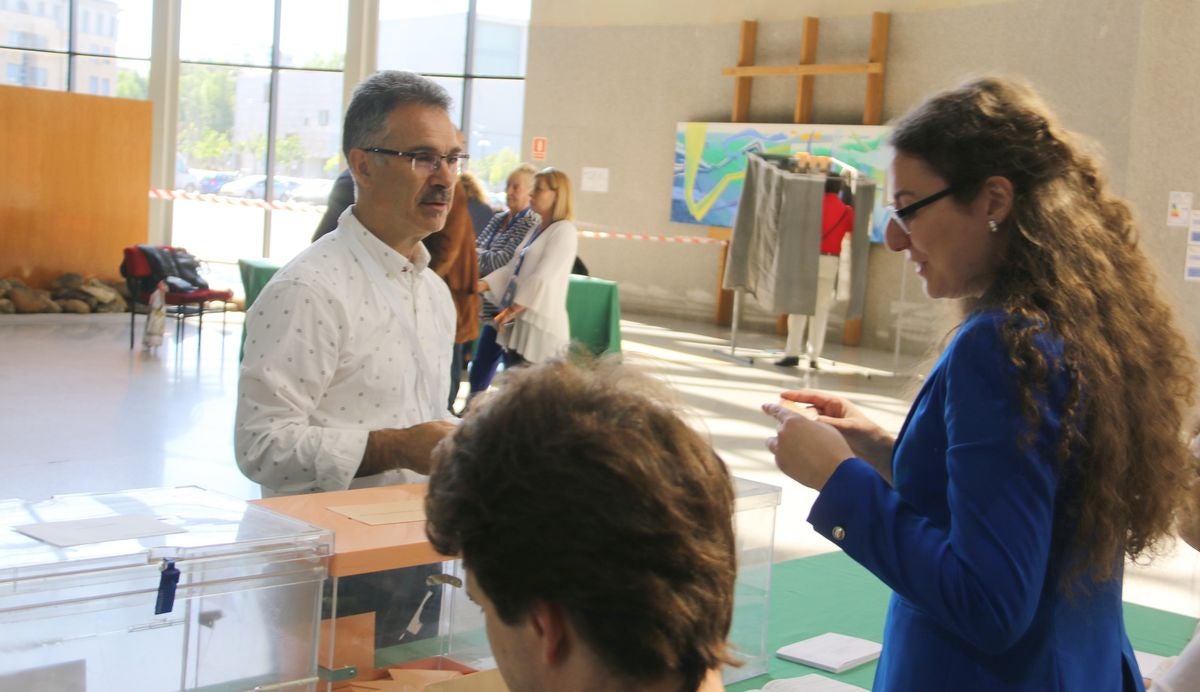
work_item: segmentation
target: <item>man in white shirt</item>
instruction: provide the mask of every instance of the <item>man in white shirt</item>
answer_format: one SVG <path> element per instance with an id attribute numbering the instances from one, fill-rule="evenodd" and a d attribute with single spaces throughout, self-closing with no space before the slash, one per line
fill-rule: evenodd
<path id="1" fill-rule="evenodd" d="M 365 80 L 356 90 L 344 119 L 343 149 L 356 185 L 357 202 L 340 215 L 338 228 L 305 250 L 278 272 L 256 300 L 247 316 L 247 333 L 234 435 L 237 463 L 246 476 L 262 485 L 264 495 L 304 493 L 423 480 L 432 449 L 453 427 L 447 412 L 449 358 L 454 344 L 455 310 L 446 284 L 428 267 L 429 255 L 420 240 L 444 227 L 460 166 L 467 159 L 448 114 L 450 96 L 436 83 L 411 73 L 383 71 Z"/>

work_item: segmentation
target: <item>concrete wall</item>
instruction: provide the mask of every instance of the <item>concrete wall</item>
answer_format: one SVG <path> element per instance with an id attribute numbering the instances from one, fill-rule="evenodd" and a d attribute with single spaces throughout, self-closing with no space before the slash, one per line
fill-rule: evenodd
<path id="1" fill-rule="evenodd" d="M 1001 74 L 1025 78 L 1039 90 L 1068 127 L 1093 139 L 1104 153 L 1108 175 L 1119 193 L 1130 195 L 1147 224 L 1148 247 L 1163 267 L 1169 294 L 1196 298 L 1196 284 L 1182 284 L 1181 233 L 1164 229 L 1167 190 L 1195 190 L 1200 163 L 1177 152 L 1196 151 L 1196 96 L 1183 92 L 1200 64 L 1195 43 L 1188 44 L 1186 31 L 1200 10 L 1192 0 L 1001 0 L 966 2 L 892 0 L 824 2 L 683 0 L 635 1 L 533 0 L 523 148 L 528 157 L 532 136 L 549 138 L 547 164 L 562 168 L 577 181 L 584 166 L 609 168 L 609 192 L 578 194 L 578 219 L 611 230 L 667 235 L 705 235 L 704 227 L 669 222 L 675 124 L 680 121 L 729 121 L 734 80 L 719 73 L 735 63 L 741 19 L 759 19 L 758 64 L 796 63 L 804 13 L 821 18 L 818 63 L 865 61 L 872 10 L 892 12 L 884 107 L 884 122 L 905 112 L 929 94 L 976 75 Z M 579 252 L 596 275 L 620 281 L 626 308 L 710 318 L 715 304 L 718 251 L 714 247 L 584 239 Z M 899 298 L 904 259 L 879 246 L 872 248 L 863 344 L 890 349 L 895 332 L 892 303 Z M 841 76 L 816 79 L 814 121 L 830 123 L 861 123 L 865 76 Z M 796 81 L 786 78 L 759 78 L 754 82 L 751 121 L 790 122 Z M 906 325 L 905 350 L 921 350 L 934 336 L 924 323 Z M 908 273 L 903 300 L 924 304 L 917 280 Z M 772 317 L 750 306 L 751 324 L 771 325 Z M 1169 166 L 1157 165 L 1164 155 L 1173 155 Z M 1200 315 L 1187 318 L 1200 327 Z M 841 332 L 831 325 L 831 340 Z"/>
<path id="2" fill-rule="evenodd" d="M 1134 204 L 1142 230 L 1141 242 L 1157 263 L 1165 293 L 1180 307 L 1178 312 L 1195 345 L 1200 343 L 1200 283 L 1183 281 L 1186 229 L 1167 227 L 1166 222 L 1169 191 L 1192 191 L 1200 205 L 1200 97 L 1195 77 L 1200 70 L 1200 47 L 1191 31 L 1200 21 L 1200 3 L 1187 0 L 1146 0 L 1142 5 L 1142 39 L 1139 45 L 1134 98 L 1131 116 L 1131 132 L 1125 193 Z"/>

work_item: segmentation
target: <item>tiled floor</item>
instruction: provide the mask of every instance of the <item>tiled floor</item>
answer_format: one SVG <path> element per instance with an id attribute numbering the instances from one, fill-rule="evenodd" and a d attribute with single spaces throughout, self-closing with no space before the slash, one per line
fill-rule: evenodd
<path id="1" fill-rule="evenodd" d="M 199 350 L 194 325 L 187 326 L 183 342 L 177 345 L 171 332 L 157 352 L 129 351 L 127 315 L 0 317 L 0 497 L 39 499 L 53 494 L 112 491 L 149 486 L 197 485 L 243 498 L 258 497 L 258 487 L 243 477 L 232 460 L 232 429 L 237 383 L 240 324 L 234 315 L 224 334 L 218 321 L 206 323 Z M 809 385 L 844 393 L 889 429 L 898 430 L 916 387 L 912 378 L 891 376 L 893 367 L 908 373 L 917 367 L 917 359 L 861 349 L 828 346 L 819 371 L 773 367 L 783 340 L 770 334 L 742 333 L 737 354 L 758 356 L 752 365 L 734 363 L 717 355 L 729 353 L 727 332 L 705 324 L 652 317 L 623 320 L 625 356 L 669 381 L 735 474 L 784 488 L 776 529 L 776 557 L 783 560 L 837 549 L 812 531 L 804 519 L 816 494 L 790 481 L 775 468 L 763 440 L 773 432 L 772 421 L 757 408 L 786 389 Z M 1200 615 L 1200 556 L 1180 542 L 1173 553 L 1148 565 L 1127 568 L 1125 599 L 1194 616 Z"/>

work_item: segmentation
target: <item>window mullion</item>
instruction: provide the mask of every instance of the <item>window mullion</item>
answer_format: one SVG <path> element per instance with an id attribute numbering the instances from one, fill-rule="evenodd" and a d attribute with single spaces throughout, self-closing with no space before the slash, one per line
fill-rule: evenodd
<path id="1" fill-rule="evenodd" d="M 268 203 L 275 198 L 274 192 L 276 148 L 275 144 L 278 114 L 281 53 L 280 45 L 281 37 L 281 20 L 282 0 L 275 0 L 271 70 L 269 85 L 268 119 L 266 139 L 266 177 L 264 181 L 265 199 Z M 270 256 L 270 247 L 271 229 L 273 217 L 272 211 L 269 207 L 264 214 L 262 253 L 264 257 Z"/>
<path id="2" fill-rule="evenodd" d="M 78 0 L 71 0 L 68 4 L 68 26 L 66 80 L 65 91 L 69 93 L 74 92 L 75 66 L 75 53 L 76 49 L 75 40 L 76 33 L 75 28 L 77 6 Z"/>
<path id="3" fill-rule="evenodd" d="M 468 139 L 470 135 L 468 126 L 471 121 L 472 91 L 471 85 L 474 72 L 474 52 L 473 48 L 476 25 L 477 0 L 468 0 L 467 21 L 465 40 L 464 70 L 461 100 L 460 127 Z"/>

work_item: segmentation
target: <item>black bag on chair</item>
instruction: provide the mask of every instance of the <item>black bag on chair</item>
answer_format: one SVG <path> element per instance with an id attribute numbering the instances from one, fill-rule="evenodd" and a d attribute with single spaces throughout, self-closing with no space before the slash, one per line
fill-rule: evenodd
<path id="1" fill-rule="evenodd" d="M 198 260 L 184 249 L 166 246 L 144 245 L 137 246 L 146 256 L 153 274 L 148 281 L 149 286 L 156 286 L 159 281 L 166 281 L 170 293 L 188 293 L 209 288 L 207 282 L 200 276 Z"/>
<path id="2" fill-rule="evenodd" d="M 184 249 L 172 247 L 171 251 L 177 271 L 176 276 L 193 286 L 193 290 L 205 290 L 210 287 L 199 272 L 199 260 Z"/>

